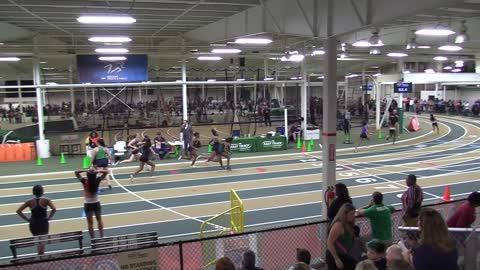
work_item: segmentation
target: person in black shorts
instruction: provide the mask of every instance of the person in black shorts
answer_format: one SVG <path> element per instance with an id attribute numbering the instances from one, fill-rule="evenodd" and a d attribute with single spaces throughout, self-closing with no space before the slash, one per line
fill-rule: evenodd
<path id="1" fill-rule="evenodd" d="M 101 206 L 98 194 L 98 190 L 100 182 L 107 176 L 108 172 L 107 170 L 96 170 L 92 168 L 87 170 L 76 170 L 75 174 L 77 178 L 81 183 L 83 187 L 84 193 L 84 211 L 87 219 L 88 227 L 89 234 L 91 239 L 95 238 L 93 222 L 93 214 L 95 214 L 99 231 L 100 237 L 104 237 L 103 227 L 103 223 L 101 215 Z M 82 173 L 86 173 L 86 178 L 81 175 Z M 100 174 L 100 176 L 96 175 Z"/>
<path id="2" fill-rule="evenodd" d="M 231 170 L 230 165 L 230 160 L 231 152 L 230 148 L 232 141 L 233 143 L 233 138 L 231 137 L 229 137 L 225 139 L 225 141 L 221 146 L 219 151 L 220 153 L 218 156 L 218 160 L 222 169 L 226 168 L 223 166 L 222 157 L 222 156 L 227 158 L 227 165 L 226 169 L 230 171 Z"/>
<path id="3" fill-rule="evenodd" d="M 210 156 L 206 161 L 207 164 L 209 161 L 213 161 L 216 156 L 218 161 L 223 150 L 220 150 L 220 141 L 218 137 L 218 132 L 215 128 L 211 130 L 212 134 L 212 138 L 209 143 L 210 144 L 212 145 L 212 152 Z"/>
<path id="4" fill-rule="evenodd" d="M 435 132 L 435 130 L 437 130 L 437 134 L 439 134 L 440 133 L 437 120 L 436 119 L 433 114 L 430 114 L 430 119 L 432 127 L 433 132 Z"/>
<path id="5" fill-rule="evenodd" d="M 49 234 L 49 222 L 56 212 L 56 208 L 52 202 L 49 198 L 43 197 L 44 193 L 44 188 L 40 185 L 35 185 L 33 188 L 33 192 L 34 198 L 30 199 L 25 202 L 18 208 L 17 213 L 20 217 L 29 223 L 29 228 L 33 236 L 44 235 Z M 44 245 L 38 243 L 37 248 L 38 255 L 43 255 L 45 251 Z M 23 212 L 28 206 L 32 212 L 29 219 Z M 47 218 L 47 209 L 49 206 L 51 210 Z"/>
<path id="6" fill-rule="evenodd" d="M 389 138 L 392 138 L 393 144 L 395 144 L 396 138 L 397 137 L 396 134 L 396 123 L 397 122 L 390 120 L 388 125 L 389 127 L 389 134 L 386 139 L 389 140 Z"/>
<path id="7" fill-rule="evenodd" d="M 202 146 L 200 140 L 200 136 L 199 132 L 194 132 L 193 137 L 193 139 L 191 145 L 190 145 L 188 150 L 190 154 L 192 160 L 191 167 L 194 168 L 195 168 L 195 164 L 196 160 L 202 155 L 198 155 L 198 149 Z"/>
<path id="8" fill-rule="evenodd" d="M 130 176 L 130 180 L 133 184 L 133 178 L 137 175 L 144 169 L 145 165 L 146 164 L 150 166 L 151 167 L 150 172 L 150 174 L 152 177 L 155 170 L 155 164 L 152 160 L 154 155 L 158 155 L 154 150 L 152 144 L 151 139 L 147 137 L 146 136 L 144 140 L 141 144 L 141 148 L 140 151 L 141 155 L 139 159 L 140 164 L 138 169 L 131 175 Z"/>

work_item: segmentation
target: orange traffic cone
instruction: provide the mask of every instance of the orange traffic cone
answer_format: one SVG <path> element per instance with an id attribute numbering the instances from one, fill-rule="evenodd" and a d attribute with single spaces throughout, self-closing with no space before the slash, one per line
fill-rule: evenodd
<path id="1" fill-rule="evenodd" d="M 305 146 L 305 141 L 304 141 L 302 146 L 301 149 L 302 154 L 303 153 L 307 152 L 306 145 Z"/>
<path id="2" fill-rule="evenodd" d="M 446 202 L 451 201 L 450 190 L 450 185 L 446 185 L 445 188 L 443 197 L 441 199 Z"/>

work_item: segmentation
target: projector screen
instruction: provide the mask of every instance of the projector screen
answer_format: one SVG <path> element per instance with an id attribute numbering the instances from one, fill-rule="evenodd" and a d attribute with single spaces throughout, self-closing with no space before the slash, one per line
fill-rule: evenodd
<path id="1" fill-rule="evenodd" d="M 79 81 L 82 83 L 110 83 L 133 82 L 148 81 L 148 60 L 147 55 L 121 55 L 127 58 L 126 60 L 114 61 L 103 61 L 99 60 L 100 55 L 77 55 L 77 66 Z M 110 55 L 101 55 L 105 57 Z"/>

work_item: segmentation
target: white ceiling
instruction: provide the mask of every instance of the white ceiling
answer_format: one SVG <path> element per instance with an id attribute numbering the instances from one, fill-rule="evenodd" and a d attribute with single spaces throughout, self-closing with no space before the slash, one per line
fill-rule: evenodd
<path id="1" fill-rule="evenodd" d="M 93 35 L 129 35 L 133 40 L 128 46 L 131 53 L 144 53 L 149 55 L 150 74 L 153 79 L 158 75 L 163 79 L 180 77 L 178 66 L 182 57 L 187 56 L 189 73 L 196 78 L 219 76 L 229 70 L 231 74 L 238 73 L 238 56 L 233 56 L 222 61 L 211 63 L 198 62 L 189 51 L 195 49 L 202 53 L 209 53 L 212 43 L 224 43 L 230 40 L 217 40 L 218 33 L 211 33 L 211 40 L 208 33 L 209 25 L 232 22 L 239 16 L 247 16 L 249 11 L 267 4 L 271 7 L 276 4 L 288 3 L 289 18 L 276 17 L 275 23 L 279 25 L 288 24 L 302 27 L 302 23 L 308 22 L 309 7 L 316 0 L 264 0 L 227 0 L 48 0 L 1 0 L 0 5 L 0 42 L 5 44 L 0 46 L 0 56 L 11 55 L 24 56 L 19 63 L 0 63 L 0 75 L 4 79 L 13 79 L 17 76 L 28 78 L 32 70 L 30 57 L 34 54 L 33 41 L 36 36 L 40 59 L 47 62 L 43 67 L 54 67 L 54 71 L 43 71 L 44 74 L 60 73 L 68 77 L 68 70 L 71 65 L 75 69 L 74 54 L 92 54 L 95 46 L 86 39 Z M 403 50 L 408 39 L 408 33 L 412 30 L 424 25 L 441 24 L 457 30 L 462 20 L 467 20 L 468 32 L 472 39 L 461 53 L 450 54 L 454 58 L 473 59 L 480 50 L 480 0 L 451 1 L 456 4 L 419 9 L 417 13 L 412 13 L 375 26 L 380 29 L 380 37 L 386 45 L 381 51 Z M 288 48 L 306 52 L 312 49 L 312 45 L 321 47 L 322 38 L 318 37 L 279 31 L 265 31 L 272 35 L 275 41 L 272 45 L 264 47 L 242 47 L 246 60 L 245 76 L 252 77 L 264 68 L 264 58 L 280 57 Z M 394 67 L 396 59 L 380 56 L 370 56 L 367 49 L 355 49 L 350 46 L 349 53 L 359 61 L 339 61 L 338 67 L 339 73 L 358 72 L 364 67 L 368 68 L 379 65 L 387 69 Z M 96 26 L 79 24 L 76 20 L 78 16 L 87 14 L 129 14 L 138 20 L 135 24 L 128 26 Z M 419 43 L 433 45 L 431 50 L 416 50 L 404 61 L 430 61 L 432 57 L 438 54 L 436 46 L 452 41 L 445 38 L 426 39 L 418 38 Z M 269 73 L 275 68 L 281 74 L 292 76 L 300 72 L 299 64 L 285 63 L 268 59 Z M 360 30 L 342 35 L 339 39 L 343 42 L 352 43 L 356 40 L 369 38 L 372 27 L 368 25 L 358 25 Z M 321 57 L 307 59 L 309 72 L 323 73 Z M 207 29 L 201 41 L 186 37 L 200 29 Z M 358 0 L 357 3 L 378 3 L 386 0 Z M 275 18 L 276 8 L 266 11 Z M 338 0 L 337 3 L 347 3 L 347 0 Z M 321 6 L 326 0 L 317 0 Z M 226 25 L 224 29 L 228 29 L 233 25 Z"/>

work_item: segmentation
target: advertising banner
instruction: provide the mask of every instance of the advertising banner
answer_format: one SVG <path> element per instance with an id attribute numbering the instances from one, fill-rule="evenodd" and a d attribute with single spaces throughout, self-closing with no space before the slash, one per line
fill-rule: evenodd
<path id="1" fill-rule="evenodd" d="M 277 137 L 273 137 L 257 138 L 257 151 L 261 152 L 272 151 L 286 150 L 287 148 L 286 138 L 282 136 L 275 136 Z"/>
<path id="2" fill-rule="evenodd" d="M 233 152 L 256 152 L 257 150 L 256 143 L 256 139 L 252 137 L 253 138 L 235 138 L 232 143 L 231 146 L 232 153 Z"/>
<path id="3" fill-rule="evenodd" d="M 77 55 L 77 68 L 79 76 L 79 81 L 82 83 L 112 83 L 133 82 L 148 81 L 148 62 L 147 55 L 124 55 L 127 59 L 118 61 L 102 61 L 99 59 L 100 55 Z"/>

